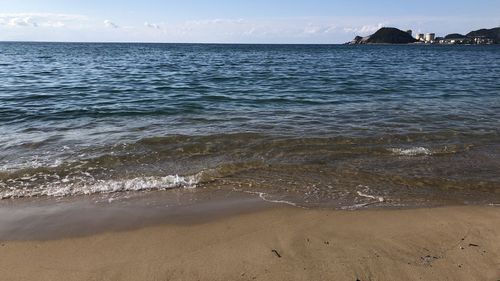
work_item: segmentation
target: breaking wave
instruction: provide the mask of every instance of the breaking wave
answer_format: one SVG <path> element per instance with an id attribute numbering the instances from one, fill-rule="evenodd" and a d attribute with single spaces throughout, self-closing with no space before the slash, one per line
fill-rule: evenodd
<path id="1" fill-rule="evenodd" d="M 68 182 L 64 179 L 58 182 L 54 182 L 46 185 L 42 185 L 36 188 L 6 188 L 0 191 L 0 199 L 14 198 L 47 196 L 52 197 L 59 197 L 83 195 L 104 194 L 119 192 L 155 190 L 164 190 L 176 188 L 195 188 L 200 181 L 202 175 L 199 173 L 194 175 L 188 176 L 170 175 L 162 177 L 139 177 L 130 179 L 116 180 L 97 180 L 93 182 L 81 183 L 74 183 Z"/>

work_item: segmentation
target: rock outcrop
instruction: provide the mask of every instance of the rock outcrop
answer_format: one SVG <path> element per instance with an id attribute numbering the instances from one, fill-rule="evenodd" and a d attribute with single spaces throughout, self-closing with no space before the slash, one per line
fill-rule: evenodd
<path id="1" fill-rule="evenodd" d="M 372 35 L 366 37 L 362 37 L 358 36 L 352 41 L 348 44 L 407 44 L 416 42 L 417 40 L 411 36 L 408 32 L 403 31 L 396 28 L 387 27 L 383 27 L 376 32 Z"/>

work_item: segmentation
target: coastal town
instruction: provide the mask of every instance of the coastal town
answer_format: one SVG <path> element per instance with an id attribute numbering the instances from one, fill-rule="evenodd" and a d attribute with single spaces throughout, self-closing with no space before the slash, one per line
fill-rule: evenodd
<path id="1" fill-rule="evenodd" d="M 450 34 L 443 37 L 436 37 L 436 33 L 425 33 L 427 34 L 420 33 L 415 34 L 416 44 L 466 44 L 471 45 L 476 44 L 480 45 L 485 44 L 495 44 L 495 40 L 484 35 L 468 36 L 456 33 Z M 405 31 L 410 35 L 413 36 L 412 30 Z"/>
<path id="2" fill-rule="evenodd" d="M 365 37 L 357 36 L 350 42 L 346 43 L 349 44 L 410 44 L 430 44 L 453 45 L 485 45 L 500 44 L 500 27 L 489 29 L 482 29 L 470 32 L 464 35 L 463 34 L 455 33 L 449 34 L 443 37 L 436 37 L 436 33 L 416 33 L 414 37 L 413 30 L 408 30 L 404 31 L 393 27 L 383 27 L 373 34 Z"/>

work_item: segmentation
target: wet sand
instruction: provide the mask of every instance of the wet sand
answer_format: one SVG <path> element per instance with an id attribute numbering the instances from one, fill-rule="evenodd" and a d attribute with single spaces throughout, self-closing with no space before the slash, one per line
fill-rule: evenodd
<path id="1" fill-rule="evenodd" d="M 40 241 L 2 241 L 0 248 L 0 275 L 2 280 L 500 280 L 500 209 L 496 207 L 476 207 L 472 206 L 400 210 L 370 210 L 350 211 L 306 210 L 297 208 L 277 206 L 273 208 L 227 216 L 208 221 L 183 224 L 165 224 L 117 232 L 107 232 L 89 236 Z"/>

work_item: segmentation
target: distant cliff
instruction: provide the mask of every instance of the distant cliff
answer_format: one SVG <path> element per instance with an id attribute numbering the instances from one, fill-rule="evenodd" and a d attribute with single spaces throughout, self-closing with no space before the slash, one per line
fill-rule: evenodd
<path id="1" fill-rule="evenodd" d="M 372 35 L 366 37 L 362 37 L 358 36 L 352 41 L 347 44 L 407 44 L 416 42 L 417 40 L 408 33 L 403 31 L 396 28 L 387 27 L 383 27 L 376 32 Z"/>
<path id="2" fill-rule="evenodd" d="M 470 32 L 466 36 L 470 38 L 481 37 L 486 39 L 490 39 L 495 42 L 493 43 L 500 44 L 500 27 L 496 27 L 498 28 L 486 29 L 482 29 Z"/>
<path id="3" fill-rule="evenodd" d="M 444 39 L 464 39 L 468 37 L 466 36 L 461 34 L 455 33 L 451 34 L 449 34 L 444 37 Z"/>

